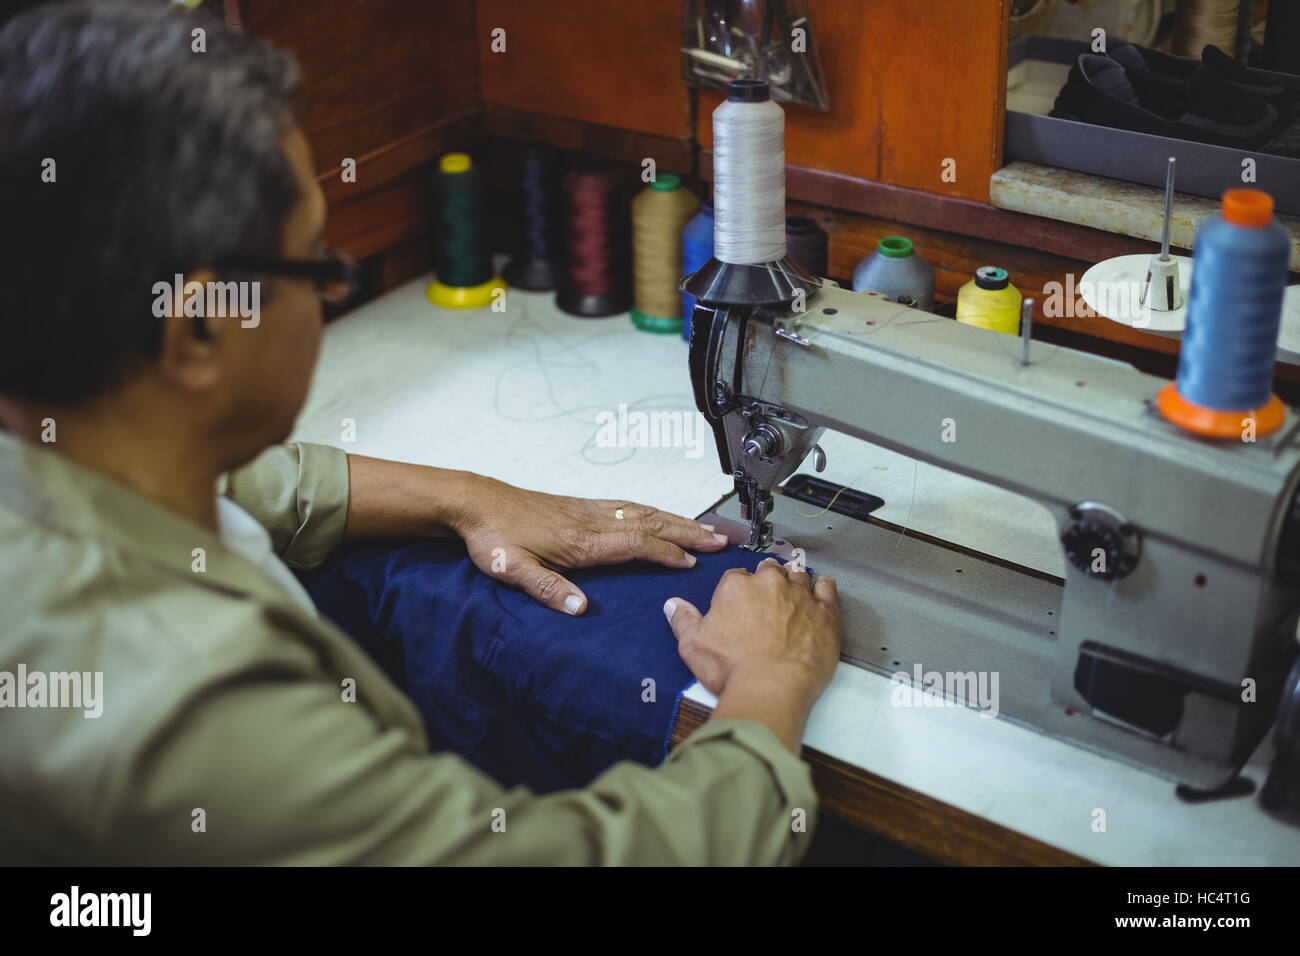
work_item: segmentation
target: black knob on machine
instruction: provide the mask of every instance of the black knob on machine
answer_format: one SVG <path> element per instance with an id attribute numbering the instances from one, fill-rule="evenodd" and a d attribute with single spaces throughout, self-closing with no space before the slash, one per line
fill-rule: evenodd
<path id="1" fill-rule="evenodd" d="M 742 444 L 745 454 L 765 460 L 779 453 L 783 447 L 780 433 L 770 425 L 763 423 L 754 427 L 743 437 Z"/>
<path id="2" fill-rule="evenodd" d="M 1135 529 L 1115 510 L 1097 502 L 1085 502 L 1070 508 L 1071 522 L 1060 535 L 1067 559 L 1085 575 L 1107 581 L 1123 578 L 1133 571 L 1140 556 L 1140 537 Z"/>

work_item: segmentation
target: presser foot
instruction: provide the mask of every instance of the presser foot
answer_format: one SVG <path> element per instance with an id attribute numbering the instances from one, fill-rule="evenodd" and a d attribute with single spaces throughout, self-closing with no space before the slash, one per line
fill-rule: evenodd
<path id="1" fill-rule="evenodd" d="M 766 520 L 774 507 L 770 493 L 759 491 L 751 482 L 746 481 L 741 491 L 742 514 L 749 522 L 749 539 L 747 544 L 741 544 L 740 548 L 751 551 L 765 551 L 770 549 L 773 541 L 773 531 L 772 524 Z"/>
<path id="2" fill-rule="evenodd" d="M 773 542 L 773 529 L 770 522 L 762 522 L 758 525 L 751 525 L 749 542 L 741 545 L 741 549 L 752 551 L 761 552 L 770 550 Z"/>
<path id="3" fill-rule="evenodd" d="M 788 562 L 795 559 L 795 545 L 784 538 L 773 538 L 768 547 L 756 549 L 750 547 L 748 541 L 753 538 L 753 529 L 745 522 L 724 517 L 716 512 L 709 512 L 699 518 L 701 522 L 713 525 L 716 531 L 725 534 L 731 544 L 743 550 L 756 550 L 765 551 L 784 562 Z"/>

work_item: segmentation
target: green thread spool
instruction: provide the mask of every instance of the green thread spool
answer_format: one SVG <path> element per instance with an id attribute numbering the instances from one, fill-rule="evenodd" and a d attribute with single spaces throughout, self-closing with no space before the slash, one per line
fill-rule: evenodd
<path id="1" fill-rule="evenodd" d="M 485 189 L 481 173 L 475 168 L 469 155 L 464 153 L 449 153 L 442 156 L 434 180 L 434 216 L 437 232 L 435 243 L 435 269 L 438 277 L 426 289 L 427 298 L 435 305 L 448 308 L 480 308 L 491 304 L 506 287 L 502 279 L 494 274 L 485 213 Z"/>

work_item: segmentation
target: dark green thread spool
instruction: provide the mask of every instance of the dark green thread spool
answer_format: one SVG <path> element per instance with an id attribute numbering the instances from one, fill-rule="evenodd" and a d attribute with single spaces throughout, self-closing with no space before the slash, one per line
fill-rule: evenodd
<path id="1" fill-rule="evenodd" d="M 486 208 L 484 179 L 466 153 L 449 153 L 442 157 L 434 179 L 434 219 L 436 231 L 434 253 L 437 278 L 427 289 L 428 298 L 436 305 L 457 308 L 474 308 L 492 304 L 498 289 L 504 290 L 504 284 L 493 272 Z"/>

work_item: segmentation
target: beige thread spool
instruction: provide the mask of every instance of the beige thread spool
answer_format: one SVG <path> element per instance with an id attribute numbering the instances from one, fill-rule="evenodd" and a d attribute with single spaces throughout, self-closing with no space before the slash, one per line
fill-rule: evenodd
<path id="1" fill-rule="evenodd" d="M 1175 10 L 1174 33 L 1172 52 L 1176 55 L 1200 59 L 1204 46 L 1211 44 L 1218 47 L 1230 56 L 1236 56 L 1236 43 L 1238 27 L 1239 7 L 1237 0 L 1178 0 Z"/>
<path id="2" fill-rule="evenodd" d="M 682 230 L 699 208 L 699 198 L 681 187 L 680 178 L 674 174 L 663 173 L 634 199 L 632 207 L 634 292 L 634 307 L 631 311 L 632 322 L 643 331 L 680 334 L 683 324 L 681 295 L 678 288 L 682 267 Z"/>

